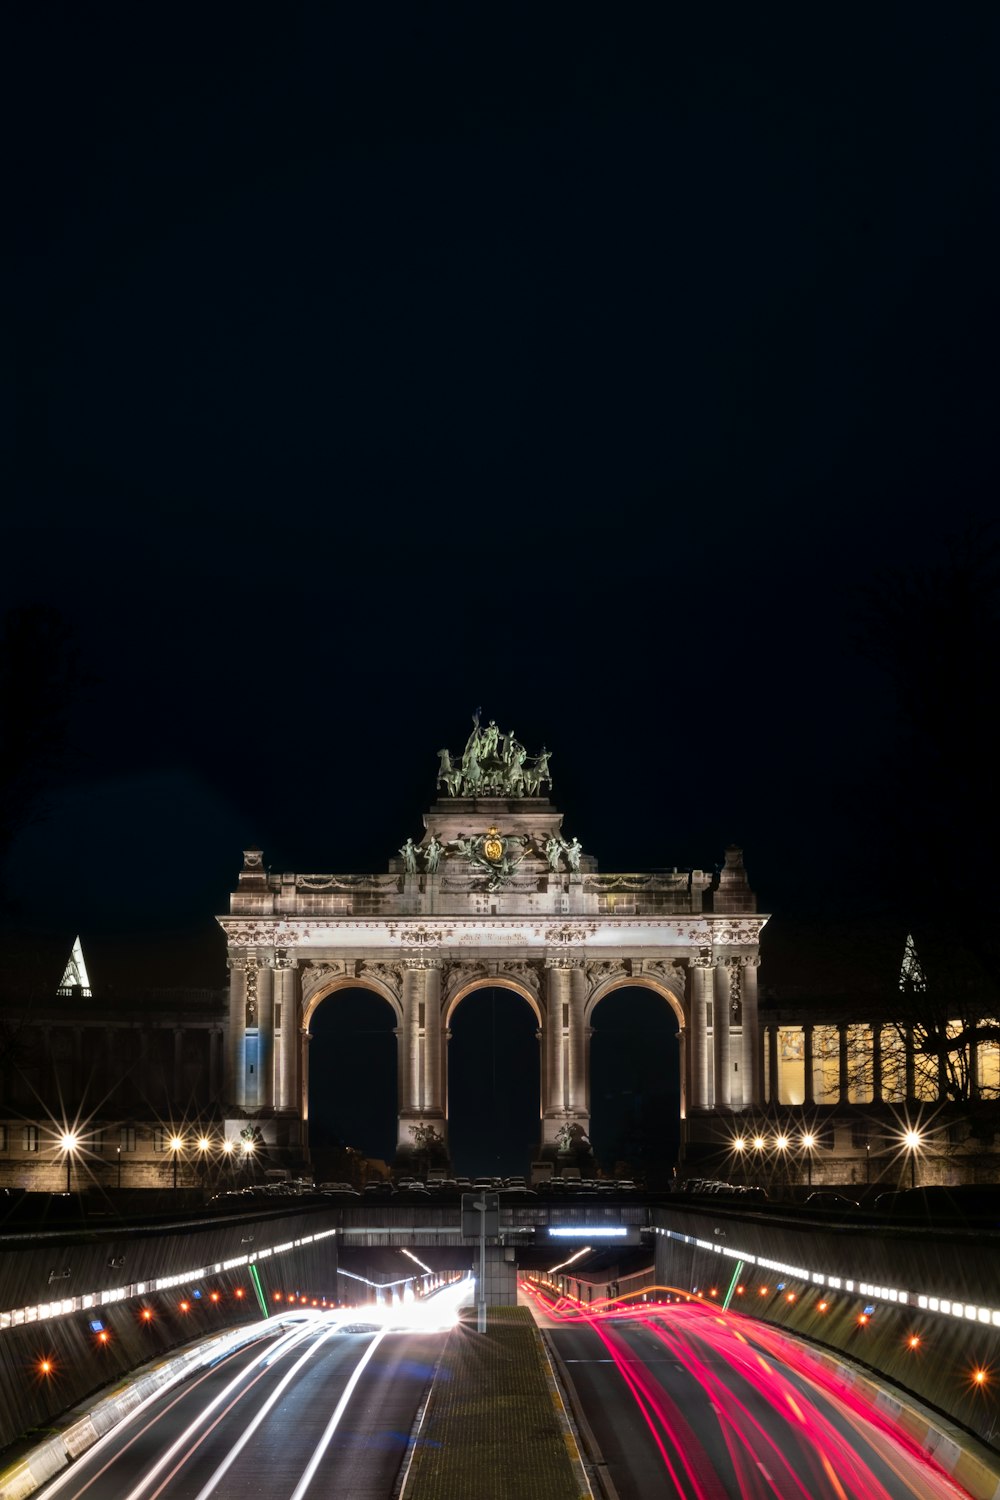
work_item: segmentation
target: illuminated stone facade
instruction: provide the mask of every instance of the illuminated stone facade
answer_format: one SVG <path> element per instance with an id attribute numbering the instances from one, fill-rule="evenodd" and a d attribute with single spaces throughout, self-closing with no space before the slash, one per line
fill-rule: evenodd
<path id="1" fill-rule="evenodd" d="M 763 1102 L 757 1003 L 758 939 L 766 918 L 757 915 L 739 850 L 731 847 L 715 880 L 702 872 L 604 874 L 577 841 L 562 838 L 562 815 L 546 797 L 521 795 L 502 797 L 444 796 L 426 815 L 420 844 L 408 840 L 383 875 L 268 873 L 260 850 L 248 850 L 228 915 L 218 918 L 226 935 L 231 973 L 226 1091 L 240 1118 L 252 1116 L 275 1146 L 304 1147 L 309 1095 L 308 1052 L 311 1019 L 322 1001 L 342 988 L 363 987 L 381 996 L 394 1012 L 398 1047 L 398 1150 L 405 1155 L 421 1126 L 447 1141 L 448 1043 L 451 1017 L 467 995 L 484 986 L 505 987 L 523 996 L 537 1018 L 540 1053 L 540 1152 L 551 1155 L 568 1134 L 590 1136 L 590 1018 L 603 997 L 620 986 L 648 987 L 661 995 L 676 1019 L 680 1049 L 681 1112 L 687 1139 L 698 1119 L 754 1109 Z"/>

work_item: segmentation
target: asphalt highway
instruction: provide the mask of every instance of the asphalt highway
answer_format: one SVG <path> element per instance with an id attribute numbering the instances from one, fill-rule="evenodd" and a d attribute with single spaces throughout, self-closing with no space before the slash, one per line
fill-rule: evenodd
<path id="1" fill-rule="evenodd" d="M 336 1494 L 356 1500 L 385 1500 L 393 1492 L 418 1410 L 428 1390 L 443 1340 L 441 1331 L 405 1331 L 324 1315 L 306 1318 L 255 1345 L 228 1356 L 209 1369 L 148 1401 L 40 1493 L 61 1500 L 203 1500 L 265 1495 L 271 1500 L 299 1500 Z"/>
<path id="2" fill-rule="evenodd" d="M 968 1496 L 949 1476 L 931 1464 L 889 1418 L 835 1377 L 802 1344 L 757 1321 L 693 1302 L 625 1313 L 611 1309 L 595 1315 L 573 1302 L 536 1300 L 537 1314 L 565 1365 L 620 1500 L 663 1500 L 663 1496 L 683 1496 L 687 1500 L 960 1500 Z"/>

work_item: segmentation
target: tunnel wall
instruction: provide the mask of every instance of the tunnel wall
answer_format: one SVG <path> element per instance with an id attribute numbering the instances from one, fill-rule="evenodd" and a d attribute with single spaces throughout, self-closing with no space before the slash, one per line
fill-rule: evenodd
<path id="1" fill-rule="evenodd" d="M 706 1210 L 655 1208 L 650 1215 L 655 1228 L 656 1281 L 722 1304 L 732 1281 L 731 1310 L 772 1323 L 857 1361 L 934 1409 L 1000 1451 L 1000 1328 L 965 1316 L 964 1305 L 1000 1307 L 1000 1243 L 996 1236 L 922 1228 L 849 1225 L 821 1229 Z M 905 1305 L 871 1293 L 826 1285 L 830 1277 L 908 1293 Z M 739 1250 L 825 1277 L 824 1283 L 759 1264 L 739 1264 Z M 918 1308 L 918 1293 L 963 1303 L 963 1315 Z M 985 1383 L 977 1384 L 972 1376 L 977 1369 L 987 1371 Z"/>
<path id="2" fill-rule="evenodd" d="M 58 1299 L 98 1293 L 97 1305 L 0 1328 L 0 1466 L 19 1439 L 34 1440 L 64 1412 L 150 1359 L 225 1327 L 260 1319 L 262 1314 L 246 1259 L 252 1256 L 268 1308 L 286 1305 L 288 1297 L 352 1301 L 362 1297 L 337 1276 L 337 1236 L 313 1237 L 335 1227 L 336 1210 L 262 1217 L 207 1216 L 162 1227 L 113 1227 L 58 1233 L 7 1235 L 0 1244 L 0 1310 L 42 1307 Z M 161 1279 L 184 1275 L 184 1281 L 160 1291 L 137 1290 Z M 101 1303 L 99 1296 L 120 1293 L 113 1301 Z M 41 1361 L 51 1361 L 51 1372 L 41 1373 Z"/>

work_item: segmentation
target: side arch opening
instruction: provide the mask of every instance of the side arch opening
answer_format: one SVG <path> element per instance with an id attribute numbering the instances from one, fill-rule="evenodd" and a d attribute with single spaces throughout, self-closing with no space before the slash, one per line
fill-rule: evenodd
<path id="1" fill-rule="evenodd" d="M 630 985 L 609 989 L 595 1002 L 590 1013 L 590 1138 L 600 1170 L 607 1176 L 640 1178 L 651 1188 L 670 1186 L 680 1150 L 681 1066 L 677 1002 L 653 987 Z"/>
<path id="2" fill-rule="evenodd" d="M 532 1003 L 516 988 L 485 984 L 467 989 L 449 1009 L 448 1076 L 448 1110 L 450 1151 L 454 1172 L 468 1177 L 529 1175 L 531 1160 L 540 1139 L 540 1068 L 537 1018 Z"/>
<path id="3" fill-rule="evenodd" d="M 317 1180 L 351 1180 L 351 1151 L 388 1169 L 395 1157 L 398 1107 L 396 1013 L 387 999 L 370 988 L 352 986 L 335 989 L 307 1006 L 308 1054 L 307 1114 L 309 1151 Z"/>

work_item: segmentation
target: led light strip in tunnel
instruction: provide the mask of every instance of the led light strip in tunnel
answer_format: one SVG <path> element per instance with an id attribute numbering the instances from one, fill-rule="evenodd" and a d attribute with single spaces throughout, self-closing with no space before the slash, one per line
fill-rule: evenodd
<path id="1" fill-rule="evenodd" d="M 761 1256 L 756 1256 L 747 1250 L 726 1246 L 656 1226 L 654 1232 L 681 1243 L 783 1274 L 814 1285 L 886 1302 L 959 1318 L 1000 1329 L 1000 1310 L 950 1298 L 876 1285 L 864 1281 L 843 1278 L 823 1272 L 813 1271 Z"/>
<path id="2" fill-rule="evenodd" d="M 284 1254 L 299 1247 L 320 1241 L 337 1233 L 334 1228 L 199 1268 L 99 1292 L 88 1293 L 0 1313 L 0 1331 L 107 1305 L 171 1288 L 181 1284 L 200 1280 L 243 1266 L 253 1267 L 257 1262 Z M 63 1276 L 62 1271 L 50 1274 L 50 1282 Z"/>

